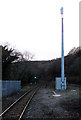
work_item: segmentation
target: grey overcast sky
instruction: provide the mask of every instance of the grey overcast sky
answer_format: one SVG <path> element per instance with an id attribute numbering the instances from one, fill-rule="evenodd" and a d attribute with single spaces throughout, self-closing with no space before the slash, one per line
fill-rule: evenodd
<path id="1" fill-rule="evenodd" d="M 56 58 L 61 57 L 61 18 L 60 9 L 63 5 L 64 9 L 64 50 L 64 55 L 67 55 L 70 50 L 74 47 L 78 47 L 79 45 L 79 0 L 0 0 L 0 44 L 5 43 L 3 42 L 8 42 L 17 49 L 22 52 L 26 50 L 31 52 L 31 53 L 35 54 L 35 56 L 34 60 L 50 60 Z"/>

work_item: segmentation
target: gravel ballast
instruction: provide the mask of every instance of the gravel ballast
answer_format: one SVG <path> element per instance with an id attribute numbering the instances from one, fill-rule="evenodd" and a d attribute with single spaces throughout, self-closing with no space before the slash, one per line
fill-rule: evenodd
<path id="1" fill-rule="evenodd" d="M 59 118 L 67 119 L 65 118 L 70 119 L 76 119 L 78 120 L 80 117 L 81 106 L 80 105 L 80 98 L 79 91 L 80 91 L 78 87 L 73 87 L 73 86 L 71 87 L 65 91 L 60 91 L 56 90 L 53 88 L 45 87 L 47 88 L 43 87 L 41 88 L 35 96 L 31 102 L 31 103 L 25 113 L 24 118 L 56 118 L 61 119 Z"/>
<path id="2" fill-rule="evenodd" d="M 74 120 L 72 119 L 78 119 L 76 120 L 80 119 L 81 115 L 81 106 L 80 101 L 81 97 L 80 95 L 81 91 L 80 87 L 73 85 L 69 85 L 68 87 L 67 85 L 67 89 L 68 90 L 64 91 L 55 90 L 55 88 L 46 86 L 42 86 L 34 97 L 29 106 L 27 110 L 26 110 L 24 115 L 23 118 L 28 119 L 38 119 L 47 118 L 51 119 L 51 120 L 56 118 L 58 119 L 62 118 L 60 119 L 66 119 L 64 120 L 68 119 L 70 120 L 70 119 Z M 8 106 L 7 104 L 8 102 L 8 104 L 13 102 L 13 98 L 16 99 L 23 93 L 25 92 L 27 88 L 28 88 L 30 87 L 26 87 L 22 89 L 21 92 L 9 97 L 5 98 L 3 102 L 3 110 Z M 7 99 L 7 103 L 6 101 Z"/>

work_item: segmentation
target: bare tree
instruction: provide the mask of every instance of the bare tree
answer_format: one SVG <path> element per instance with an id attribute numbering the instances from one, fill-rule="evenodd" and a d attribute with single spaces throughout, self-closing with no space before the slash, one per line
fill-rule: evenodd
<path id="1" fill-rule="evenodd" d="M 34 58 L 34 54 L 33 54 L 28 51 L 26 51 L 22 53 L 16 50 L 15 53 L 18 57 L 19 58 L 15 61 L 13 62 L 24 61 L 30 61 Z"/>
<path id="2" fill-rule="evenodd" d="M 15 61 L 14 62 L 22 61 L 26 61 L 25 60 L 22 53 L 18 51 L 15 51 L 15 53 L 19 58 Z"/>
<path id="3" fill-rule="evenodd" d="M 30 53 L 32 52 L 26 51 L 23 53 L 23 57 L 25 61 L 30 61 L 34 58 L 34 54 Z"/>

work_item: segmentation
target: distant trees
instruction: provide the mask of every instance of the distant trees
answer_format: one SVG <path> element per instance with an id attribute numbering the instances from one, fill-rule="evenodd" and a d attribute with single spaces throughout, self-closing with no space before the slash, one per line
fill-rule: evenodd
<path id="1" fill-rule="evenodd" d="M 34 78 L 34 76 L 32 72 L 28 71 L 26 70 L 28 69 L 24 69 L 20 71 L 22 72 L 19 73 L 19 75 L 18 79 L 21 80 L 21 85 L 26 85 L 28 83 L 33 82 Z"/>
<path id="2" fill-rule="evenodd" d="M 16 51 L 16 53 L 18 57 L 18 59 L 13 62 L 26 61 L 31 61 L 34 57 L 34 56 L 31 52 L 27 51 L 26 51 L 22 53 L 18 51 Z"/>
<path id="3" fill-rule="evenodd" d="M 33 59 L 34 55 L 31 53 L 27 51 L 26 51 L 23 53 L 20 52 L 12 48 L 8 48 L 10 47 L 8 45 L 4 45 L 3 47 L 2 45 L 2 78 L 5 79 L 20 79 L 23 85 L 24 84 L 28 82 L 30 82 L 34 80 L 34 77 L 35 75 L 39 77 L 38 78 L 46 80 L 55 80 L 55 77 L 61 77 L 61 58 L 60 58 L 56 60 L 45 62 L 25 62 L 27 61 L 31 61 Z M 64 60 L 65 64 L 64 69 L 65 67 L 65 76 L 67 77 L 67 81 L 71 83 L 78 82 L 79 84 L 79 76 L 81 79 L 81 71 L 80 73 L 81 65 L 81 48 L 79 51 L 74 53 L 75 54 L 72 54 L 65 56 Z M 81 80 L 80 83 L 81 85 Z M 9 75 L 10 73 L 10 77 Z M 76 80 L 75 78 L 76 76 Z"/>
<path id="4" fill-rule="evenodd" d="M 9 79 L 8 75 L 8 71 L 10 64 L 15 63 L 13 62 L 25 61 L 29 61 L 33 59 L 34 55 L 32 53 L 25 51 L 23 55 L 21 52 L 19 52 L 16 50 L 12 48 L 9 48 L 9 45 L 7 44 L 3 46 L 1 44 L 2 50 L 2 79 L 4 80 L 5 79 Z"/>

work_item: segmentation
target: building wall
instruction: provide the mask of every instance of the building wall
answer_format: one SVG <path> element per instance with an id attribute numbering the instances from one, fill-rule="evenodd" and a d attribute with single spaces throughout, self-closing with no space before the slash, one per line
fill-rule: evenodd
<path id="1" fill-rule="evenodd" d="M 6 81 L 2 81 L 2 95 L 3 97 L 6 96 L 10 95 L 19 91 L 20 91 L 21 87 L 21 81 L 19 80 L 13 80 L 15 81 L 11 80 L 4 80 Z"/>

